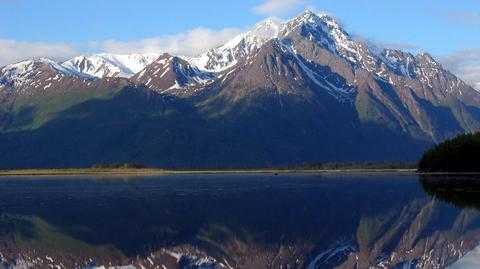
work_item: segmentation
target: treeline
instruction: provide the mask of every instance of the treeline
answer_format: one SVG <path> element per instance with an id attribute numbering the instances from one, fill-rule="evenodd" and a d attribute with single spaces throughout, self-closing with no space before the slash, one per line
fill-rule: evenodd
<path id="1" fill-rule="evenodd" d="M 307 163 L 299 165 L 290 166 L 285 169 L 298 170 L 344 170 L 367 169 L 416 169 L 418 164 L 417 162 L 396 161 L 398 162 L 341 162 Z"/>
<path id="2" fill-rule="evenodd" d="M 453 139 L 444 142 L 436 146 L 425 153 L 419 163 L 419 172 L 480 172 L 480 133 L 476 133 L 474 134 L 469 134 L 461 135 Z"/>
<path id="3" fill-rule="evenodd" d="M 96 164 L 91 167 L 94 169 L 141 169 L 146 167 L 142 164 L 131 162 L 128 163 L 120 163 L 102 164 Z"/>

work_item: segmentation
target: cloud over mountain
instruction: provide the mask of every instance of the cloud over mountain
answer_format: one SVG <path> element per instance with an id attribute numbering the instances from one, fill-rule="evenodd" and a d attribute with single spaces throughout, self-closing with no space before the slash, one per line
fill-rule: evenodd
<path id="1" fill-rule="evenodd" d="M 105 40 L 99 43 L 100 50 L 110 53 L 161 53 L 165 52 L 182 55 L 190 56 L 202 53 L 209 49 L 223 44 L 241 32 L 239 29 L 233 28 L 227 28 L 219 30 L 213 30 L 208 28 L 200 27 L 186 32 L 173 35 L 167 35 L 134 41 Z"/>
<path id="2" fill-rule="evenodd" d="M 27 59 L 40 58 L 48 58 L 59 61 L 65 60 L 87 52 L 102 52 L 122 54 L 141 53 L 169 53 L 188 56 L 198 55 L 209 49 L 219 46 L 223 44 L 241 32 L 241 30 L 236 28 L 228 28 L 217 30 L 201 27 L 184 32 L 172 35 L 166 35 L 138 40 L 131 41 L 111 40 L 90 41 L 83 44 L 76 44 L 44 42 L 35 42 L 11 40 L 4 40 L 0 39 L 0 66 L 17 62 Z"/>
<path id="3" fill-rule="evenodd" d="M 466 12 L 452 11 L 448 11 L 450 12 L 446 12 L 440 13 L 440 15 L 448 19 L 450 23 L 463 26 L 474 28 L 480 28 L 480 13 L 476 12 Z"/>
<path id="4" fill-rule="evenodd" d="M 253 11 L 260 14 L 272 15 L 276 14 L 289 12 L 305 3 L 304 2 L 303 0 L 268 0 L 263 3 L 253 8 Z"/>
<path id="5" fill-rule="evenodd" d="M 49 58 L 56 60 L 64 60 L 72 57 L 79 54 L 81 52 L 77 47 L 70 44 L 62 43 L 36 42 L 30 42 L 11 40 L 0 39 L 0 66 L 3 65 L 27 59 L 34 58 L 38 58 L 42 57 Z"/>
<path id="6" fill-rule="evenodd" d="M 444 65 L 455 74 L 480 91 L 480 49 L 476 49 L 471 49 L 459 51 L 446 56 L 440 59 L 443 65 Z"/>

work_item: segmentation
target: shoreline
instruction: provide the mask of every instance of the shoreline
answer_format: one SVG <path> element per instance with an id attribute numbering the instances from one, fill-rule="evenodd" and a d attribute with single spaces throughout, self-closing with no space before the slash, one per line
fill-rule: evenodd
<path id="1" fill-rule="evenodd" d="M 0 177 L 11 176 L 86 176 L 93 175 L 116 176 L 121 175 L 142 176 L 196 174 L 277 174 L 290 174 L 301 173 L 305 174 L 340 173 L 387 173 L 391 172 L 404 173 L 418 172 L 416 169 L 349 169 L 327 170 L 297 169 L 249 169 L 202 170 L 174 170 L 152 169 L 147 168 L 143 169 L 108 169 L 86 168 L 67 168 L 65 169 L 29 169 L 7 170 L 0 170 Z"/>

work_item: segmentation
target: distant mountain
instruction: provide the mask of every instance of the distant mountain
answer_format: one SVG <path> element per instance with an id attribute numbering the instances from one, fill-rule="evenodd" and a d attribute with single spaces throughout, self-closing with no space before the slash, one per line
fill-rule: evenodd
<path id="1" fill-rule="evenodd" d="M 415 55 L 397 50 L 378 48 L 350 36 L 332 16 L 306 11 L 294 19 L 284 22 L 269 20 L 259 23 L 250 31 L 239 35 L 224 45 L 194 57 L 170 55 L 114 55 L 104 54 L 78 57 L 60 64 L 46 59 L 28 61 L 0 68 L 0 139 L 1 165 L 5 167 L 89 166 L 95 163 L 134 161 L 156 166 L 192 168 L 197 167 L 238 167 L 269 166 L 329 161 L 402 160 L 418 160 L 423 152 L 432 145 L 458 134 L 480 131 L 480 93 L 445 69 L 427 53 Z"/>
<path id="2" fill-rule="evenodd" d="M 185 60 L 179 57 L 167 54 L 163 54 L 151 64 L 131 78 L 132 81 L 138 84 L 146 86 L 160 93 L 169 93 L 178 96 L 190 96 L 192 93 L 187 90 L 190 88 L 197 89 L 202 88 L 213 82 L 216 77 L 214 73 L 202 71 Z"/>
<path id="3" fill-rule="evenodd" d="M 157 59 L 159 55 L 153 54 L 136 54 L 126 55 L 104 54 L 96 54 L 98 55 L 86 56 L 79 56 L 62 63 L 62 66 L 66 68 L 72 72 L 81 76 L 84 76 L 96 78 L 117 77 L 122 77 L 129 78 L 143 69 Z"/>

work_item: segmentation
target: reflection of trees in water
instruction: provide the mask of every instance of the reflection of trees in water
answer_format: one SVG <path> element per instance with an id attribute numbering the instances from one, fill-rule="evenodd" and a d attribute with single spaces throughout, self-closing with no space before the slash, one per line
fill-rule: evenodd
<path id="1" fill-rule="evenodd" d="M 480 175 L 420 175 L 420 182 L 425 192 L 434 197 L 461 208 L 467 208 L 480 210 Z"/>

